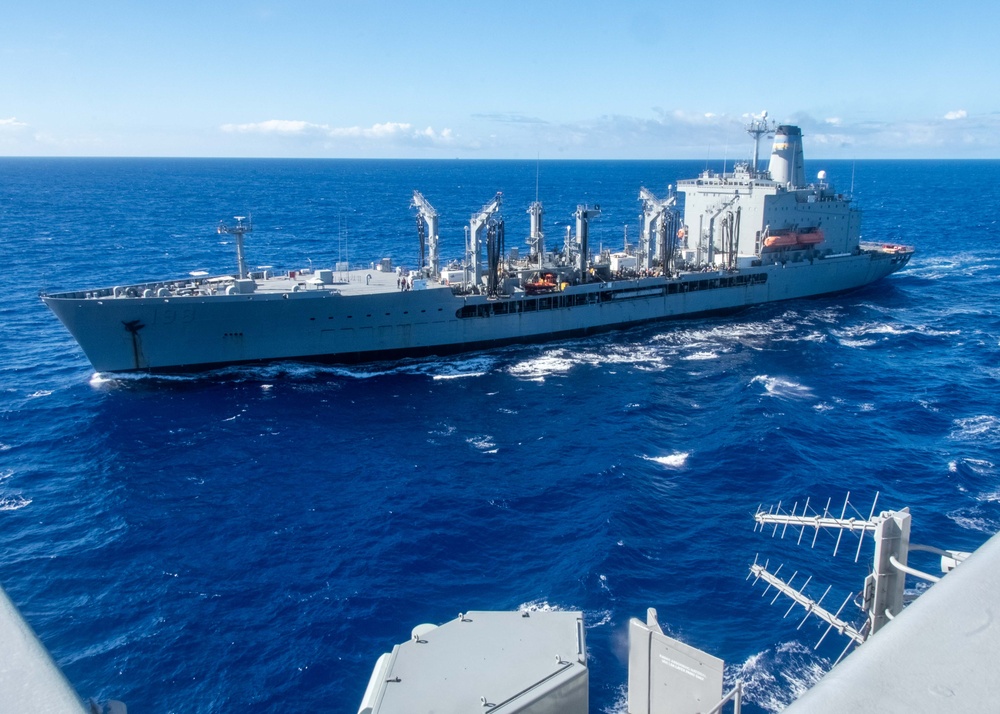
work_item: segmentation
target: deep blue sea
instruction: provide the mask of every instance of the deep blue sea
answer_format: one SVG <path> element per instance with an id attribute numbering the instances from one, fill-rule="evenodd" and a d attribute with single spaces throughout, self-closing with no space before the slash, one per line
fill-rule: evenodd
<path id="1" fill-rule="evenodd" d="M 1000 528 L 1000 161 L 807 161 L 808 176 L 821 169 L 864 210 L 865 239 L 912 244 L 918 251 L 906 270 L 850 294 L 757 307 L 731 317 L 659 324 L 591 338 L 437 359 L 336 368 L 284 364 L 175 378 L 96 375 L 68 333 L 37 297 L 40 290 L 85 288 L 236 268 L 233 246 L 214 232 L 218 221 L 252 213 L 249 263 L 293 269 L 390 258 L 412 266 L 419 251 L 411 194 L 418 188 L 441 214 L 442 255 L 460 257 L 468 216 L 503 190 L 508 247 L 523 245 L 531 200 L 544 202 L 547 240 L 560 242 L 577 203 L 601 204 L 589 240 L 615 248 L 638 235 L 639 187 L 665 195 L 667 185 L 705 169 L 705 162 L 201 160 L 0 158 L 0 458 L 0 581 L 83 697 L 123 699 L 131 712 L 356 712 L 375 660 L 422 622 L 441 623 L 471 609 L 576 608 L 586 615 L 593 712 L 624 712 L 628 620 L 655 606 L 668 632 L 726 660 L 728 682 L 744 679 L 753 712 L 777 711 L 825 671 L 847 643 L 833 633 L 815 650 L 822 628 L 764 597 L 744 579 L 755 554 L 814 575 L 809 592 L 838 603 L 861 587 L 871 548 L 854 564 L 854 544 L 832 557 L 833 538 L 821 536 L 815 550 L 754 532 L 752 515 L 759 504 L 850 500 L 865 517 L 877 491 L 879 508 L 912 508 L 914 542 L 972 550 Z"/>

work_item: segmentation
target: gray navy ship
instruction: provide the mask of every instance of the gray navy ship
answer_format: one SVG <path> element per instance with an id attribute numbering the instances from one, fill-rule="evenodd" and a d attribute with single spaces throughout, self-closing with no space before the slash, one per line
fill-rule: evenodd
<path id="1" fill-rule="evenodd" d="M 238 274 L 193 277 L 71 292 L 44 293 L 40 296 L 65 325 L 98 372 L 191 372 L 231 365 L 289 360 L 352 363 L 475 351 L 515 343 L 560 339 L 661 320 L 733 311 L 756 304 L 835 293 L 864 286 L 904 267 L 914 253 L 910 246 L 860 241 L 860 212 L 820 174 L 814 184 L 805 181 L 801 130 L 794 126 L 769 127 L 765 115 L 748 126 L 754 141 L 754 158 L 723 174 L 707 170 L 696 178 L 681 181 L 662 198 L 641 187 L 642 220 L 638 244 L 618 252 L 603 250 L 593 254 L 588 243 L 588 221 L 601 212 L 598 206 L 579 205 L 575 213 L 575 235 L 569 226 L 562 246 L 547 247 L 542 227 L 543 209 L 538 200 L 530 205 L 529 251 L 506 250 L 500 193 L 469 220 L 465 260 L 442 266 L 439 252 L 438 213 L 418 191 L 413 194 L 420 236 L 420 268 L 406 272 L 385 260 L 359 268 L 341 263 L 330 269 L 290 270 L 283 274 L 247 270 L 242 241 L 253 226 L 243 218 L 218 230 L 236 237 Z M 774 142 L 767 171 L 757 168 L 760 138 L 773 130 Z"/>

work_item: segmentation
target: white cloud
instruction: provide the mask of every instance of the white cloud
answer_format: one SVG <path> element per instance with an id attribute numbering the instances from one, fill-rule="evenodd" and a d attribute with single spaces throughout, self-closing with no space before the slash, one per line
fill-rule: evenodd
<path id="1" fill-rule="evenodd" d="M 739 115 L 717 110 L 653 107 L 649 116 L 609 115 L 559 121 L 516 114 L 477 114 L 455 131 L 395 121 L 345 126 L 279 119 L 243 124 L 226 124 L 221 130 L 249 139 L 252 135 L 284 143 L 278 150 L 363 156 L 479 156 L 504 157 L 545 155 L 581 158 L 699 158 L 742 160 L 752 156 L 752 142 L 743 131 L 751 114 Z M 776 122 L 800 126 L 806 138 L 809 158 L 984 158 L 1000 156 L 1000 112 L 982 115 L 956 110 L 948 113 L 902 120 L 885 120 L 824 113 L 815 115 L 801 110 L 774 115 Z M 767 141 L 761 141 L 762 156 L 768 155 Z"/>
<path id="2" fill-rule="evenodd" d="M 26 128 L 29 124 L 18 121 L 14 116 L 6 119 L 0 119 L 0 130 L 21 129 Z"/>
<path id="3" fill-rule="evenodd" d="M 322 126 L 302 121 L 279 120 L 275 119 L 256 123 L 234 124 L 226 124 L 221 127 L 223 131 L 238 133 L 289 134 L 300 134 L 313 129 L 320 129 Z"/>
<path id="4" fill-rule="evenodd" d="M 279 135 L 313 136 L 331 139 L 365 139 L 375 141 L 402 142 L 449 142 L 452 138 L 452 131 L 447 128 L 436 132 L 431 126 L 424 129 L 416 129 L 410 123 L 394 122 L 376 123 L 369 127 L 354 126 L 348 127 L 335 127 L 325 124 L 319 124 L 296 120 L 285 120 L 273 119 L 260 122 L 239 124 L 225 124 L 220 127 L 222 131 L 232 133 L 249 133 Z"/>

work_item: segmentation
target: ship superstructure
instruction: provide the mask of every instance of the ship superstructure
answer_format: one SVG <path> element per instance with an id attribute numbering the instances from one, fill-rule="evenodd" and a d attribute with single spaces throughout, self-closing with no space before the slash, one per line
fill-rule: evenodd
<path id="1" fill-rule="evenodd" d="M 704 172 L 697 178 L 681 181 L 664 198 L 640 187 L 642 216 L 639 242 L 620 251 L 594 250 L 589 238 L 589 221 L 601 213 L 598 205 L 579 205 L 563 241 L 545 240 L 542 204 L 536 200 L 529 208 L 528 254 L 507 250 L 500 192 L 469 218 L 463 259 L 443 265 L 439 252 L 438 213 L 420 191 L 413 194 L 420 242 L 419 265 L 405 271 L 385 261 L 359 268 L 340 263 L 333 269 L 291 270 L 281 274 L 246 269 L 242 237 L 253 228 L 245 218 L 218 230 L 236 235 L 239 269 L 235 275 L 193 277 L 73 292 L 42 294 L 42 298 L 72 333 L 97 371 L 182 372 L 287 359 L 347 363 L 445 354 L 576 336 L 658 320 L 731 311 L 757 304 L 851 290 L 882 278 L 904 266 L 913 254 L 912 247 L 860 242 L 860 212 L 820 174 L 818 183 L 805 183 L 801 131 L 795 126 L 778 126 L 767 172 L 757 169 L 757 158 L 726 173 Z M 757 122 L 749 130 L 757 140 L 769 127 Z"/>

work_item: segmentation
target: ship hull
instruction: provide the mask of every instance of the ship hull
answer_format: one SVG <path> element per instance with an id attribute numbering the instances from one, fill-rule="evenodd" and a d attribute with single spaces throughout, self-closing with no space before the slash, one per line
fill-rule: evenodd
<path id="1" fill-rule="evenodd" d="M 98 372 L 133 372 L 180 373 L 202 371 L 224 366 L 291 360 L 334 363 L 356 363 L 483 350 L 511 344 L 560 339 L 633 326 L 649 322 L 729 312 L 764 303 L 828 294 L 857 288 L 889 275 L 906 263 L 911 254 L 864 251 L 854 254 L 757 267 L 734 272 L 690 273 L 674 279 L 650 278 L 573 286 L 558 293 L 487 300 L 481 296 L 457 296 L 447 287 L 350 295 L 335 289 L 270 294 L 173 297 L 111 297 L 100 299 L 71 294 L 41 296 L 70 331 Z"/>

